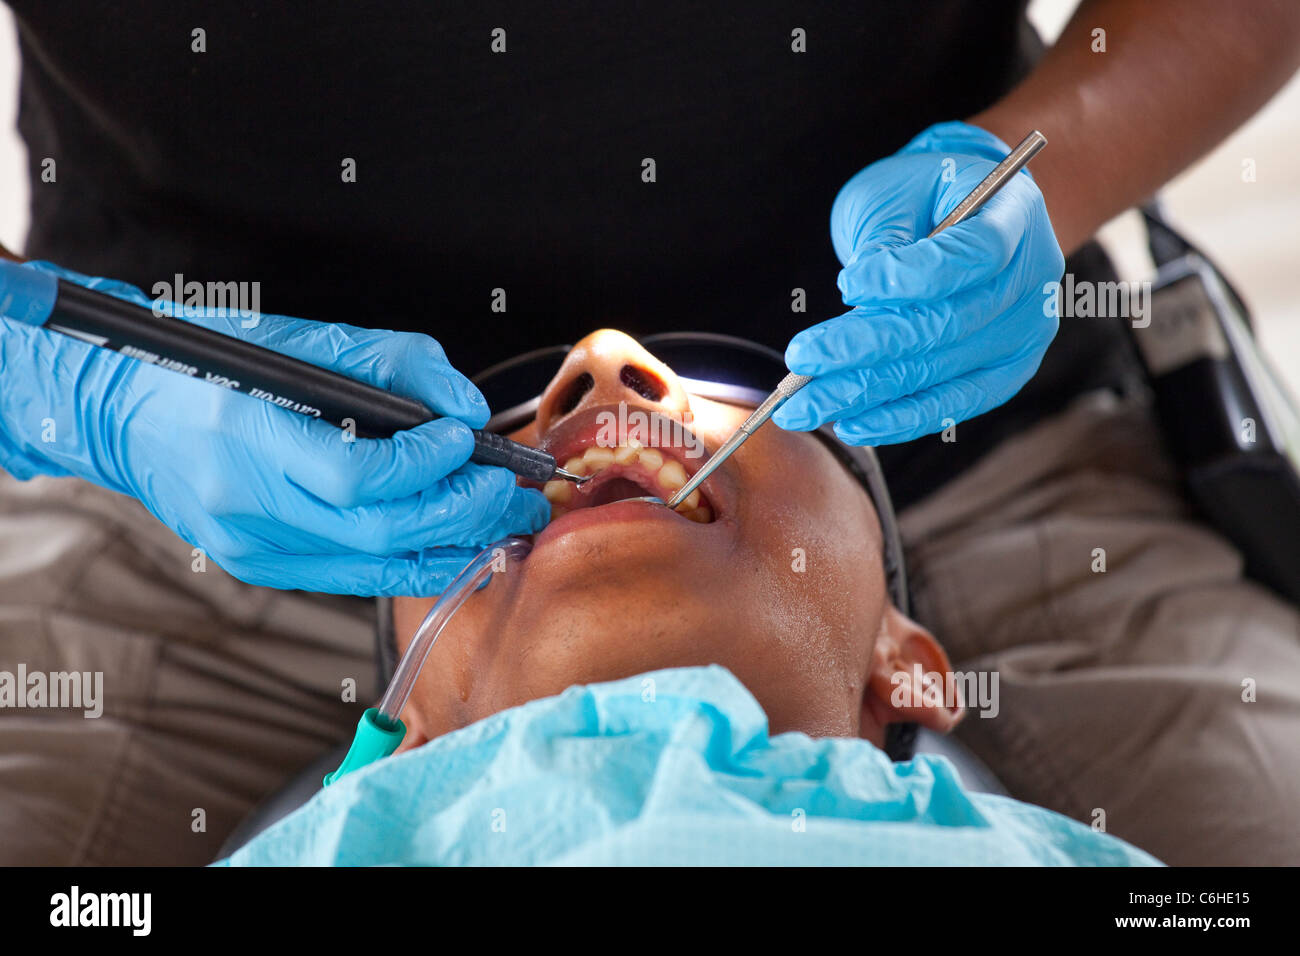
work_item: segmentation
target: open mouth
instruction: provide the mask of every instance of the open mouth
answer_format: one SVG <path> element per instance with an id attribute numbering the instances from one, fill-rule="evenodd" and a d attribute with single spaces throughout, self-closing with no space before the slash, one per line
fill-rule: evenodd
<path id="1" fill-rule="evenodd" d="M 593 445 L 563 462 L 564 470 L 592 478 L 578 486 L 561 478 L 546 483 L 542 491 L 551 504 L 552 521 L 574 510 L 593 508 L 643 496 L 653 496 L 666 500 L 683 486 L 702 460 L 689 463 L 676 455 L 683 449 L 646 447 L 635 441 L 612 448 Z M 712 522 L 715 516 L 713 503 L 697 488 L 674 511 L 691 521 L 704 524 Z"/>

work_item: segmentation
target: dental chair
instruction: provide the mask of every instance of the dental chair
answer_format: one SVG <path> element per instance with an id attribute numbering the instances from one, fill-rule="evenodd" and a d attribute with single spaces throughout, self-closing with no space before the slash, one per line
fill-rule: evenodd
<path id="1" fill-rule="evenodd" d="M 1146 323 L 1126 323 L 1146 371 L 1162 433 L 1182 473 L 1188 496 L 1205 520 L 1232 542 L 1243 555 L 1246 575 L 1267 586 L 1292 603 L 1300 604 L 1300 410 L 1255 340 L 1252 322 L 1244 301 L 1214 262 L 1169 223 L 1158 203 L 1153 202 L 1142 208 L 1151 256 L 1157 268 Z"/>

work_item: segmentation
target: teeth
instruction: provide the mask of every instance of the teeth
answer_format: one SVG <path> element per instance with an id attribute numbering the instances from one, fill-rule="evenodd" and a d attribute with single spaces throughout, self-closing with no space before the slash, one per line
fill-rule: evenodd
<path id="1" fill-rule="evenodd" d="M 599 471 L 614 461 L 614 453 L 612 449 L 595 446 L 591 446 L 584 451 L 583 459 L 593 471 Z"/>
<path id="2" fill-rule="evenodd" d="M 689 511 L 679 512 L 687 519 L 697 523 L 708 523 L 712 521 L 713 517 L 711 509 L 706 506 L 700 506 Z M 551 522 L 573 511 L 570 507 L 557 503 L 551 503 Z"/>
<path id="3" fill-rule="evenodd" d="M 613 462 L 619 464 L 627 464 L 637 460 L 642 447 L 640 443 L 634 440 L 627 445 L 619 447 L 613 451 Z"/>
<path id="4" fill-rule="evenodd" d="M 675 491 L 683 486 L 687 482 L 685 470 L 681 463 L 671 459 L 659 469 L 657 477 L 659 484 L 664 488 Z"/>
<path id="5" fill-rule="evenodd" d="M 642 466 L 651 471 L 658 471 L 663 465 L 664 459 L 662 453 L 655 449 L 651 448 L 643 448 L 639 454 L 639 462 Z"/>
<path id="6" fill-rule="evenodd" d="M 675 492 L 687 482 L 687 473 L 681 462 L 664 456 L 659 450 L 642 446 L 639 442 L 632 441 L 626 445 L 615 447 L 590 446 L 579 456 L 572 457 L 565 462 L 564 469 L 578 476 L 593 475 L 612 465 L 637 466 L 653 474 L 658 485 L 668 493 Z M 552 520 L 570 511 L 575 499 L 575 486 L 567 480 L 556 479 L 545 483 L 542 491 L 552 506 Z M 676 509 L 677 513 L 695 522 L 707 523 L 713 520 L 712 510 L 702 500 L 700 491 L 696 488 Z"/>
<path id="7" fill-rule="evenodd" d="M 544 496 L 552 503 L 565 504 L 571 500 L 573 492 L 573 486 L 569 481 L 562 479 L 558 479 L 545 482 L 543 489 Z"/>

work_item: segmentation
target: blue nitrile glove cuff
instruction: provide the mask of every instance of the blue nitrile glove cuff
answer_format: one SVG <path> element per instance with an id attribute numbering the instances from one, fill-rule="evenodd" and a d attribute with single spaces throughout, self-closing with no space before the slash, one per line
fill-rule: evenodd
<path id="1" fill-rule="evenodd" d="M 27 265 L 0 259 L 0 317 L 39 327 L 49 316 L 57 294 L 57 277 L 49 273 Z"/>

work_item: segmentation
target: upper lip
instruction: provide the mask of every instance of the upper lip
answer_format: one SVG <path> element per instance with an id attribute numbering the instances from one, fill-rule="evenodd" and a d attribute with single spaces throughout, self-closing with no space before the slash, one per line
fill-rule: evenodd
<path id="1" fill-rule="evenodd" d="M 581 456 L 587 448 L 601 444 L 602 416 L 606 414 L 619 415 L 619 405 L 606 405 L 586 409 L 562 421 L 541 438 L 540 447 L 555 458 L 560 468 L 572 457 Z M 640 411 L 659 419 L 671 419 L 674 426 L 670 433 L 673 438 L 683 433 L 691 436 L 695 448 L 704 450 L 703 454 L 692 455 L 685 443 L 646 442 L 647 446 L 655 448 L 666 457 L 680 462 L 689 480 L 708 458 L 711 452 L 694 431 L 677 419 L 651 407 L 628 405 L 625 412 Z M 701 483 L 699 490 L 712 507 L 715 519 L 729 513 L 734 499 L 731 477 L 728 471 L 728 463 L 724 463 Z"/>

